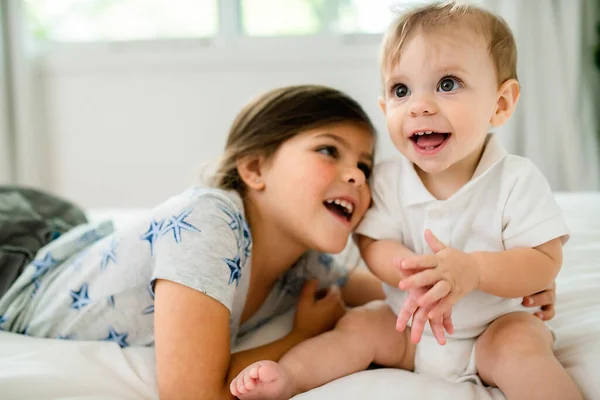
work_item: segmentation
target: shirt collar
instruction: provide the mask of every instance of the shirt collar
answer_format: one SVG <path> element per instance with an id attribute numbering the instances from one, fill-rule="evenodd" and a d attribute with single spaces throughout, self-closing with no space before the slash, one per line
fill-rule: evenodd
<path id="1" fill-rule="evenodd" d="M 431 202 L 438 201 L 427 189 L 423 184 L 420 178 L 414 168 L 414 164 L 406 159 L 405 157 L 401 157 L 403 175 L 400 186 L 400 197 L 403 204 L 409 206 Z M 488 134 L 484 148 L 483 153 L 472 178 L 465 186 L 474 184 L 482 178 L 486 172 L 490 170 L 509 154 L 502 146 L 494 134 Z"/>

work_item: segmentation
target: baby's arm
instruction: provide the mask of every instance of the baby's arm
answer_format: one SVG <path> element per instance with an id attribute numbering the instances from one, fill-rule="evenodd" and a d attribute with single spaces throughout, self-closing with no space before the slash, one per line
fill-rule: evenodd
<path id="1" fill-rule="evenodd" d="M 534 248 L 527 248 L 513 249 L 500 252 L 477 252 L 471 253 L 478 270 L 478 290 L 505 298 L 515 298 L 522 297 L 545 290 L 551 287 L 562 266 L 562 245 L 561 238 L 556 238 Z"/>
<path id="2" fill-rule="evenodd" d="M 413 252 L 399 242 L 392 240 L 376 240 L 359 234 L 357 237 L 359 249 L 364 260 L 370 270 L 380 279 L 393 287 L 397 287 L 399 283 L 405 276 L 393 261 L 410 257 L 415 255 Z"/>
<path id="3" fill-rule="evenodd" d="M 496 252 L 480 252 L 466 253 L 456 249 L 446 247 L 428 229 L 424 235 L 435 255 L 416 256 L 402 261 L 402 267 L 407 270 L 426 269 L 405 279 L 398 285 L 404 290 L 434 286 L 418 300 L 419 305 L 423 307 L 439 302 L 429 315 L 431 319 L 437 317 L 448 311 L 461 298 L 473 290 L 477 289 L 500 297 L 513 298 L 521 297 L 550 288 L 562 264 L 562 245 L 561 238 L 554 239 L 532 249 L 522 248 Z"/>

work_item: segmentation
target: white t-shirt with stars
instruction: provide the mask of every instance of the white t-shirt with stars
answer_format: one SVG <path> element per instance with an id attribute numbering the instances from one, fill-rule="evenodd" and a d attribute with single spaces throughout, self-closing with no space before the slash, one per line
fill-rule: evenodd
<path id="1" fill-rule="evenodd" d="M 425 229 L 430 229 L 445 245 L 465 252 L 484 251 L 494 252 L 517 248 L 532 248 L 559 237 L 566 241 L 568 237 L 568 229 L 560 209 L 544 176 L 531 161 L 525 158 L 508 154 L 492 134 L 488 138 L 483 154 L 472 179 L 447 200 L 438 200 L 427 190 L 410 162 L 405 158 L 385 162 L 375 167 L 372 180 L 373 204 L 357 229 L 358 233 L 377 240 L 387 239 L 399 241 L 417 254 L 432 254 L 424 238 Z M 480 335 L 490 322 L 500 316 L 513 311 L 536 311 L 521 306 L 522 299 L 505 299 L 475 290 L 459 301 L 453 308 L 452 317 L 455 328 L 454 338 L 470 338 Z M 384 284 L 387 300 L 394 312 L 399 313 L 408 292 Z M 432 334 L 427 324 L 425 333 Z"/>
<path id="2" fill-rule="evenodd" d="M 114 231 L 111 222 L 83 225 L 73 229 L 44 248 L 0 300 L 0 329 L 34 336 L 81 340 L 111 340 L 122 346 L 148 346 L 154 344 L 154 303 L 153 282 L 157 279 L 166 279 L 205 293 L 225 305 L 230 312 L 231 345 L 236 338 L 295 306 L 305 279 L 320 279 L 323 285 L 334 283 L 343 284 L 347 273 L 345 268 L 337 265 L 329 254 L 307 252 L 277 283 L 258 312 L 240 327 L 240 317 L 245 303 L 251 267 L 252 237 L 244 216 L 242 200 L 237 193 L 215 189 L 195 188 L 167 200 L 149 213 Z"/>

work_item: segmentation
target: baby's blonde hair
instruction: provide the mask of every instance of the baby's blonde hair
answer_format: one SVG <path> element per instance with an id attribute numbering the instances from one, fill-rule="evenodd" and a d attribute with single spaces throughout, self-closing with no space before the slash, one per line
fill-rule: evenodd
<path id="1" fill-rule="evenodd" d="M 517 49 L 513 35 L 507 23 L 500 17 L 486 10 L 476 6 L 455 1 L 438 2 L 414 8 L 402 14 L 392 22 L 385 35 L 382 45 L 380 63 L 382 75 L 384 74 L 397 63 L 407 42 L 418 32 L 426 33 L 437 32 L 458 26 L 473 30 L 487 42 L 489 53 L 496 68 L 497 79 L 499 85 L 509 79 L 517 79 Z"/>

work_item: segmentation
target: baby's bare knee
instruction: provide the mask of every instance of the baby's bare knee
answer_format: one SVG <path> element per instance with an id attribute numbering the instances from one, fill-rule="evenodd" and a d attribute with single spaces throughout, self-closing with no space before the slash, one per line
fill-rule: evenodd
<path id="1" fill-rule="evenodd" d="M 366 305 L 349 310 L 338 322 L 335 329 L 350 332 L 356 335 L 372 336 L 373 332 L 377 332 L 394 325 L 394 315 L 389 306 L 382 301 L 375 301 Z"/>
<path id="2" fill-rule="evenodd" d="M 493 322 L 479 339 L 477 343 L 477 354 L 484 357 L 496 365 L 500 365 L 505 363 L 510 364 L 526 357 L 539 355 L 542 356 L 547 356 L 552 354 L 553 344 L 553 337 L 547 326 L 541 321 L 533 315 L 526 313 L 512 313 L 499 318 Z"/>

